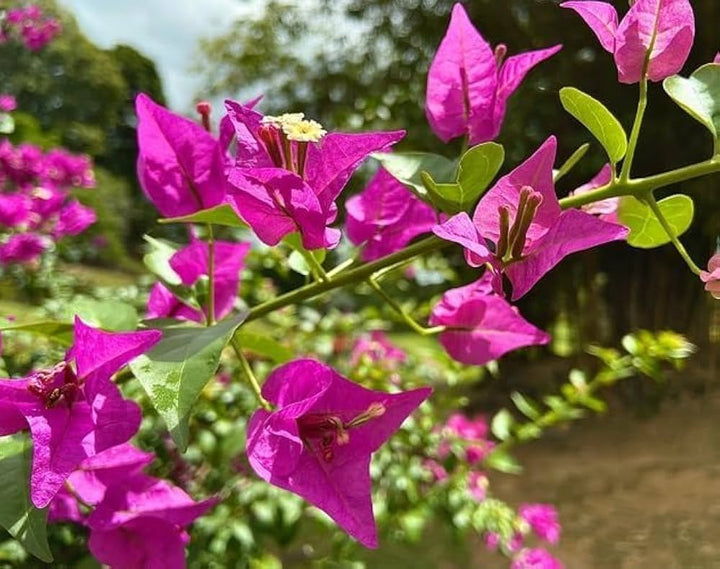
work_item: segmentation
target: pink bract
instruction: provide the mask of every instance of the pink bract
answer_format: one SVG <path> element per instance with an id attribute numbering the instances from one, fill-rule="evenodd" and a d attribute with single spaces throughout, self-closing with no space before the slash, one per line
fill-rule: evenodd
<path id="1" fill-rule="evenodd" d="M 558 518 L 558 513 L 555 507 L 550 504 L 522 504 L 519 509 L 519 516 L 528 523 L 536 535 L 541 539 L 551 544 L 557 544 L 560 538 L 561 528 Z"/>
<path id="2" fill-rule="evenodd" d="M 437 136 L 446 142 L 460 136 L 468 136 L 470 146 L 495 139 L 500 132 L 506 109 L 507 101 L 531 69 L 560 50 L 560 44 L 546 49 L 524 53 L 504 59 L 506 48 L 502 43 L 494 51 L 472 24 L 462 4 L 456 3 L 453 8 L 449 27 L 431 63 L 428 74 L 426 100 L 426 113 L 430 126 Z"/>
<path id="3" fill-rule="evenodd" d="M 720 252 L 713 255 L 708 262 L 708 271 L 701 271 L 700 278 L 705 284 L 705 290 L 711 293 L 714 298 L 720 299 Z"/>
<path id="4" fill-rule="evenodd" d="M 70 474 L 86 459 L 114 446 L 124 443 L 137 432 L 140 422 L 140 408 L 135 402 L 124 399 L 110 377 L 121 367 L 157 343 L 162 336 L 157 330 L 123 333 L 108 333 L 88 326 L 76 317 L 74 343 L 63 361 L 50 370 L 38 370 L 24 378 L 0 380 L 0 435 L 10 434 L 29 428 L 33 439 L 33 458 L 30 484 L 32 502 L 38 509 L 48 505 Z M 70 364 L 74 359 L 76 370 Z"/>
<path id="5" fill-rule="evenodd" d="M 431 394 L 431 388 L 425 388 L 393 394 L 369 390 L 348 380 L 326 365 L 313 360 L 296 360 L 278 368 L 269 376 L 262 388 L 263 396 L 277 407 L 275 411 L 258 410 L 253 414 L 248 427 L 247 453 L 251 466 L 261 478 L 281 488 L 294 492 L 325 512 L 342 528 L 366 547 L 377 548 L 377 533 L 371 503 L 370 457 L 401 425 L 406 418 Z"/>
<path id="6" fill-rule="evenodd" d="M 689 0 L 636 0 L 621 21 L 614 7 L 609 3 L 587 0 L 563 2 L 560 7 L 570 8 L 580 15 L 595 34 L 604 49 L 613 54 L 620 83 L 636 83 L 642 79 L 646 58 L 648 58 L 647 77 L 652 81 L 660 81 L 679 72 L 685 64 L 693 44 L 695 32 L 694 15 Z"/>
<path id="7" fill-rule="evenodd" d="M 628 230 L 622 226 L 600 220 L 587 213 L 573 209 L 562 211 L 553 185 L 553 168 L 557 143 L 555 137 L 550 137 L 533 155 L 496 183 L 478 203 L 472 219 L 465 213 L 460 213 L 434 228 L 433 232 L 441 238 L 460 244 L 466 249 L 466 260 L 472 266 L 481 266 L 487 262 L 495 273 L 505 274 L 513 286 L 512 299 L 516 300 L 528 292 L 541 278 L 567 255 L 626 237 Z M 515 226 L 519 227 L 514 241 L 507 239 L 508 232 L 512 237 Z M 499 251 L 505 234 L 505 251 Z M 493 285 L 497 292 L 502 291 L 496 280 Z M 507 221 L 504 230 L 502 221 L 503 211 Z M 488 247 L 488 241 L 495 248 L 492 252 Z"/>
<path id="8" fill-rule="evenodd" d="M 244 266 L 244 260 L 250 247 L 249 243 L 237 243 L 222 241 L 215 241 L 215 319 L 220 320 L 231 312 L 238 295 L 241 271 Z M 195 285 L 201 276 L 208 275 L 208 266 L 209 252 L 207 243 L 203 241 L 196 241 L 175 253 L 170 260 L 170 266 L 178 274 L 184 286 L 189 287 Z M 152 288 L 148 302 L 148 318 L 168 317 L 203 322 L 207 319 L 204 312 L 185 304 L 161 283 L 156 283 Z"/>
<path id="9" fill-rule="evenodd" d="M 346 202 L 347 217 L 346 226 L 348 236 L 353 245 L 363 246 L 361 257 L 364 261 L 371 261 L 404 248 L 411 240 L 420 235 L 431 232 L 432 228 L 437 222 L 437 215 L 433 208 L 416 197 L 407 188 L 384 169 L 380 169 L 363 191 Z"/>
<path id="10" fill-rule="evenodd" d="M 197 123 L 177 115 L 157 104 L 145 94 L 140 94 L 136 99 L 136 111 L 138 119 L 137 131 L 139 151 L 137 168 L 140 185 L 147 196 L 164 216 L 169 217 L 186 215 L 218 205 L 225 199 L 227 186 L 223 153 L 219 143 Z"/>
<path id="11" fill-rule="evenodd" d="M 376 132 L 352 134 L 336 132 L 327 133 L 317 142 L 286 141 L 294 159 L 302 164 L 287 165 L 279 156 L 281 131 L 263 123 L 264 115 L 248 106 L 228 100 L 226 104 L 230 120 L 235 129 L 236 145 L 236 162 L 228 177 L 231 185 L 228 199 L 264 243 L 274 246 L 285 236 L 296 231 L 300 233 L 304 247 L 310 249 L 336 247 L 340 237 L 339 231 L 327 227 L 338 216 L 335 201 L 354 171 L 369 154 L 387 150 L 405 135 L 404 131 Z"/>

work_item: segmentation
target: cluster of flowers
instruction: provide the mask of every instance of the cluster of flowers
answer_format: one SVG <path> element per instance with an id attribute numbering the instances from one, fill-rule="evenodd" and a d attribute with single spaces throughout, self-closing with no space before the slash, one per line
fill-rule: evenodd
<path id="1" fill-rule="evenodd" d="M 38 508 L 50 507 L 50 521 L 73 521 L 87 526 L 90 531 L 89 548 L 100 562 L 116 567 L 182 567 L 185 563 L 184 550 L 188 537 L 184 528 L 210 508 L 217 500 L 193 501 L 183 490 L 140 472 L 154 457 L 127 444 L 140 428 L 141 414 L 138 404 L 123 397 L 110 377 L 129 361 L 149 349 L 161 339 L 161 333 L 155 330 L 124 333 L 110 333 L 92 328 L 76 317 L 74 329 L 74 343 L 64 360 L 50 369 L 38 370 L 21 379 L 0 379 L 0 437 L 29 430 L 33 441 L 30 494 L 33 505 Z"/>
<path id="2" fill-rule="evenodd" d="M 489 426 L 484 416 L 470 418 L 461 413 L 453 413 L 437 431 L 440 436 L 439 443 L 432 456 L 425 461 L 425 465 L 436 483 L 444 483 L 450 476 L 467 471 L 467 491 L 472 498 L 481 504 L 489 499 L 487 491 L 489 484 L 487 476 L 478 469 L 484 459 L 495 447 L 495 443 L 489 439 Z M 512 559 L 510 569 L 562 569 L 562 564 L 543 548 L 529 548 L 525 546 L 526 537 L 531 530 L 540 540 L 552 545 L 558 543 L 561 531 L 557 512 L 554 506 L 547 504 L 522 504 L 519 509 L 517 529 L 509 539 L 504 540 L 498 532 L 488 531 L 484 536 L 485 544 L 492 552 L 500 548 Z"/>
<path id="3" fill-rule="evenodd" d="M 14 38 L 22 42 L 26 48 L 32 51 L 40 50 L 53 40 L 61 31 L 61 25 L 59 21 L 51 17 L 45 16 L 41 8 L 37 4 L 24 7 L 12 8 L 0 13 L 0 44 Z"/>
<path id="4" fill-rule="evenodd" d="M 614 222 L 615 202 L 607 202 L 588 211 L 560 209 L 552 177 L 558 143 L 550 136 L 533 155 L 500 180 L 482 197 L 472 217 L 465 212 L 446 218 L 412 194 L 386 171 L 381 170 L 362 193 L 348 201 L 347 234 L 366 261 L 400 250 L 419 234 L 430 233 L 463 246 L 468 264 L 485 269 L 478 281 L 446 292 L 432 311 L 430 325 L 444 327 L 439 339 L 450 355 L 462 363 L 483 364 L 519 347 L 548 343 L 549 336 L 523 319 L 511 302 L 521 298 L 566 255 L 626 237 L 628 229 Z M 217 138 L 211 133 L 209 104 L 199 105 L 203 126 L 172 113 L 141 94 L 136 101 L 140 155 L 137 169 L 144 192 L 165 217 L 183 216 L 228 203 L 266 245 L 274 246 L 295 232 L 306 250 L 335 248 L 342 232 L 332 225 L 337 220 L 337 199 L 354 170 L 370 153 L 387 151 L 405 135 L 403 131 L 350 134 L 328 131 L 299 112 L 267 117 L 254 108 L 258 100 L 245 104 L 228 100 Z M 327 366 L 312 360 L 296 360 L 277 369 L 264 384 L 261 394 L 271 405 L 256 412 L 249 423 L 247 453 L 252 467 L 262 478 L 302 496 L 329 514 L 345 530 L 368 547 L 377 545 L 370 500 L 369 456 L 429 394 L 428 389 L 396 394 L 374 392 L 355 385 Z M 471 23 L 463 7 L 458 3 L 428 74 L 426 113 L 434 132 L 445 141 L 464 135 L 471 146 L 494 139 L 499 133 L 508 99 L 533 67 L 559 51 L 560 45 L 507 58 L 504 44 L 492 49 Z M 674 10 L 659 10 L 658 0 L 637 0 L 619 26 L 607 9 L 596 2 L 566 2 L 597 28 L 598 15 L 587 16 L 589 10 L 602 12 L 601 42 L 615 54 L 621 81 L 638 82 L 647 54 L 651 80 L 659 80 L 682 68 L 694 33 L 692 11 L 686 0 L 673 1 Z M 237 292 L 237 273 L 248 244 L 218 243 L 224 250 L 216 265 L 215 318 L 231 312 Z M 209 263 L 207 244 L 194 241 L 170 260 L 184 285 L 202 294 Z M 150 298 L 149 314 L 203 321 L 210 316 L 167 287 L 157 285 Z M 514 567 L 528 566 L 543 555 L 535 550 L 520 550 Z M 607 166 L 579 192 L 608 183 L 611 170 Z M 481 460 L 486 448 L 473 445 L 467 449 L 473 461 Z M 480 495 L 483 485 L 481 472 L 470 485 Z M 661 41 L 654 41 L 654 28 L 662 28 Z M 513 288 L 506 295 L 505 278 Z"/>
<path id="5" fill-rule="evenodd" d="M 0 141 L 0 229 L 4 234 L 0 239 L 0 265 L 15 263 L 30 263 L 36 261 L 51 244 L 66 236 L 80 234 L 96 221 L 95 212 L 71 197 L 70 188 L 93 188 L 95 183 L 90 159 L 84 155 L 75 155 L 63 149 L 53 149 L 47 152 L 32 144 L 13 145 L 8 139 Z"/>

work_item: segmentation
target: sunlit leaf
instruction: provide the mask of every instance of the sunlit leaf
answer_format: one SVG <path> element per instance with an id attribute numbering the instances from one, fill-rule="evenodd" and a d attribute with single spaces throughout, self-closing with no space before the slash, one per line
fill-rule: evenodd
<path id="1" fill-rule="evenodd" d="M 619 221 L 630 229 L 627 239 L 628 244 L 634 247 L 647 249 L 664 245 L 670 242 L 670 238 L 652 211 L 649 206 L 632 197 L 625 197 L 620 200 L 618 212 Z M 659 201 L 658 206 L 676 236 L 682 235 L 691 225 L 694 213 L 693 199 L 685 195 L 677 194 Z"/>
<path id="2" fill-rule="evenodd" d="M 612 163 L 617 163 L 624 157 L 627 150 L 627 136 L 620 122 L 604 105 L 589 95 L 577 89 L 570 87 L 560 89 L 561 102 L 565 110 L 569 113 L 588 129 L 604 148 Z"/>
<path id="3" fill-rule="evenodd" d="M 247 314 L 240 314 L 209 327 L 173 327 L 163 330 L 163 338 L 153 349 L 135 359 L 130 365 L 131 370 L 140 381 L 156 409 L 163 418 L 173 438 L 180 449 L 184 451 L 188 443 L 188 423 L 193 404 L 203 388 L 216 372 L 222 350 L 245 318 Z"/>
<path id="4" fill-rule="evenodd" d="M 40 510 L 34 507 L 31 501 L 29 484 L 30 478 L 32 454 L 32 445 L 27 433 L 0 437 L 0 525 L 19 541 L 28 552 L 45 562 L 51 562 L 53 558 L 48 545 L 46 532 L 47 516 L 47 509 Z"/>

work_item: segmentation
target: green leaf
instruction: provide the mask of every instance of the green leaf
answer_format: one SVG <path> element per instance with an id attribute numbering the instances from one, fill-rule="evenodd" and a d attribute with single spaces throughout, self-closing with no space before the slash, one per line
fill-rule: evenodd
<path id="1" fill-rule="evenodd" d="M 677 75 L 664 79 L 663 86 L 668 95 L 684 110 L 708 129 L 716 140 L 720 139 L 720 64 L 706 64 L 699 68 L 688 79 Z"/>
<path id="2" fill-rule="evenodd" d="M 410 152 L 406 153 L 376 153 L 372 154 L 388 172 L 405 185 L 419 197 L 427 201 L 427 193 L 421 178 L 421 172 L 427 172 L 435 180 L 442 182 L 450 181 L 454 179 L 457 163 L 440 155 L 420 152 Z"/>
<path id="3" fill-rule="evenodd" d="M 631 229 L 626 241 L 633 247 L 647 249 L 657 247 L 669 243 L 671 240 L 649 206 L 632 197 L 625 197 L 620 200 L 618 211 L 619 222 Z M 659 201 L 657 205 L 667 221 L 674 231 L 676 236 L 682 235 L 691 225 L 694 213 L 694 207 L 692 199 L 685 195 L 677 194 Z"/>
<path id="4" fill-rule="evenodd" d="M 139 321 L 139 317 L 136 309 L 132 306 L 121 301 L 107 300 L 100 301 L 89 298 L 79 298 L 72 303 L 70 310 L 73 315 L 77 315 L 89 325 L 111 331 L 135 331 Z"/>
<path id="5" fill-rule="evenodd" d="M 15 122 L 13 118 L 10 114 L 4 113 L 0 113 L 0 134 L 12 134 L 15 129 Z"/>
<path id="6" fill-rule="evenodd" d="M 493 142 L 489 142 L 472 147 L 461 157 L 456 180 L 462 191 L 460 204 L 466 209 L 472 206 L 488 187 L 499 171 L 504 161 L 505 155 L 503 146 Z"/>
<path id="7" fill-rule="evenodd" d="M 325 260 L 327 252 L 325 249 L 317 249 L 310 251 L 304 248 L 299 232 L 295 232 L 283 238 L 283 242 L 290 246 L 293 250 L 288 259 L 288 266 L 294 271 L 302 275 L 307 276 L 313 273 L 313 269 L 306 260 L 305 255 L 312 255 L 320 266 Z"/>
<path id="8" fill-rule="evenodd" d="M 554 174 L 553 181 L 556 183 L 571 171 L 585 155 L 590 147 L 590 143 L 585 143 L 576 149 L 576 150 Z"/>
<path id="9" fill-rule="evenodd" d="M 461 157 L 454 183 L 438 183 L 428 171 L 421 172 L 421 179 L 432 204 L 442 211 L 448 213 L 453 214 L 471 209 L 478 199 L 487 188 L 499 170 L 504 160 L 504 150 L 501 145 L 492 142 L 478 145 L 469 150 Z"/>
<path id="10" fill-rule="evenodd" d="M 537 419 L 542 415 L 536 403 L 522 395 L 520 392 L 513 392 L 511 395 L 511 399 L 519 411 L 524 415 L 533 421 Z"/>
<path id="11" fill-rule="evenodd" d="M 617 163 L 625 156 L 627 149 L 627 136 L 620 122 L 604 105 L 589 95 L 577 89 L 570 87 L 560 89 L 560 97 L 563 108 L 588 129 L 604 148 L 610 159 L 613 163 Z"/>
<path id="12" fill-rule="evenodd" d="M 0 331 L 5 332 L 25 332 L 46 337 L 55 341 L 59 344 L 64 346 L 68 346 L 72 345 L 73 337 L 73 325 L 67 322 L 53 321 L 40 321 L 31 323 L 17 324 L 4 324 L 0 325 Z"/>
<path id="13" fill-rule="evenodd" d="M 279 364 L 285 363 L 294 357 L 294 352 L 269 336 L 242 329 L 236 333 L 236 338 L 242 347 L 259 355 L 264 356 Z"/>
<path id="14" fill-rule="evenodd" d="M 496 413 L 491 422 L 491 431 L 499 440 L 503 441 L 509 438 L 511 435 L 512 428 L 515 423 L 515 421 L 511 413 L 506 409 L 502 409 L 497 413 Z"/>
<path id="15" fill-rule="evenodd" d="M 501 449 L 497 449 L 484 458 L 484 465 L 499 471 L 512 474 L 520 474 L 522 471 L 522 467 L 515 458 L 505 451 Z"/>
<path id="16" fill-rule="evenodd" d="M 162 218 L 157 221 L 161 224 L 186 223 L 211 224 L 239 228 L 247 228 L 248 226 L 238 215 L 232 207 L 228 204 L 221 204 L 210 208 L 199 211 L 189 215 L 171 218 Z"/>
<path id="17" fill-rule="evenodd" d="M 150 245 L 150 250 L 143 258 L 143 262 L 150 271 L 161 279 L 165 283 L 172 286 L 182 286 L 182 280 L 180 276 L 174 271 L 170 265 L 170 258 L 177 252 L 178 248 L 167 241 L 155 239 L 145 234 L 144 239 Z"/>
<path id="18" fill-rule="evenodd" d="M 53 558 L 48 545 L 46 532 L 47 516 L 47 509 L 39 510 L 31 502 L 29 489 L 32 455 L 32 446 L 27 433 L 0 437 L 0 525 L 19 541 L 28 552 L 45 562 L 52 562 Z"/>
<path id="19" fill-rule="evenodd" d="M 189 434 L 188 421 L 193 403 L 205 385 L 213 376 L 217 369 L 221 352 L 246 317 L 246 313 L 242 313 L 210 327 L 171 327 L 163 330 L 163 338 L 153 349 L 131 362 L 130 367 L 143 386 L 153 404 L 166 423 L 172 437 L 182 452 L 187 448 Z"/>

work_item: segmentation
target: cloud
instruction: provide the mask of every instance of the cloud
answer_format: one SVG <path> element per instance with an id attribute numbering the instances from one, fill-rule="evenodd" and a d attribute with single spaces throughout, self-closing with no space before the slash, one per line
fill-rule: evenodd
<path id="1" fill-rule="evenodd" d="M 198 78 L 190 72 L 200 38 L 221 33 L 239 16 L 253 9 L 261 0 L 126 0 L 60 0 L 61 4 L 74 13 L 83 32 L 94 42 L 105 49 L 119 43 L 131 45 L 156 62 L 171 106 L 179 110 L 187 110 L 191 107 L 193 94 L 201 87 Z"/>

